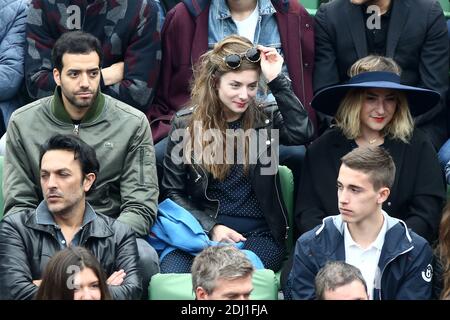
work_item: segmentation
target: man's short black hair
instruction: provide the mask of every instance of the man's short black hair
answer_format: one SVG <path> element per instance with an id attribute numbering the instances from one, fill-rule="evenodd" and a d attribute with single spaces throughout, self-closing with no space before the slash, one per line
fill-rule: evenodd
<path id="1" fill-rule="evenodd" d="M 103 59 L 103 54 L 101 44 L 99 40 L 92 34 L 81 31 L 69 31 L 61 35 L 56 42 L 52 50 L 52 62 L 54 67 L 61 73 L 63 67 L 62 58 L 65 53 L 76 54 L 88 54 L 94 51 L 98 53 L 99 59 L 99 67 L 101 67 Z"/>
<path id="2" fill-rule="evenodd" d="M 42 160 L 45 153 L 52 150 L 59 150 L 74 151 L 74 159 L 79 161 L 80 163 L 83 175 L 84 176 L 90 173 L 94 173 L 98 177 L 100 166 L 96 154 L 95 149 L 86 143 L 77 136 L 70 134 L 62 135 L 64 134 L 57 134 L 52 136 L 48 141 L 41 146 L 40 156 L 39 161 L 39 169 L 41 168 Z M 90 189 L 87 193 L 88 194 L 95 189 L 95 180 Z"/>

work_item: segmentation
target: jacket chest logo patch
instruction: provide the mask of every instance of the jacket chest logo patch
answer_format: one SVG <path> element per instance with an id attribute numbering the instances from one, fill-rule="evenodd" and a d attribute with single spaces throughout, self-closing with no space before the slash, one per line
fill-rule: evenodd
<path id="1" fill-rule="evenodd" d="M 422 275 L 423 280 L 427 282 L 431 282 L 433 274 L 433 269 L 431 264 L 428 264 L 426 268 L 426 270 L 422 271 L 421 275 Z"/>
<path id="2" fill-rule="evenodd" d="M 113 149 L 114 145 L 114 143 L 109 141 L 105 142 L 104 143 L 104 147 L 109 149 Z"/>

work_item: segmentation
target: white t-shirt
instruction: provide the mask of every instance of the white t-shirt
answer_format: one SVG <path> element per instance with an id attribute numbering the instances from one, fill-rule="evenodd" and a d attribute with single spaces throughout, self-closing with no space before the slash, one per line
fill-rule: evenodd
<path id="1" fill-rule="evenodd" d="M 352 238 L 348 228 L 347 223 L 345 223 L 344 236 L 345 254 L 346 258 L 345 262 L 359 268 L 366 282 L 369 296 L 369 299 L 373 300 L 373 292 L 375 284 L 378 267 L 378 264 L 381 252 L 384 242 L 385 235 L 387 230 L 387 222 L 385 216 L 383 225 L 376 239 L 370 246 L 365 249 L 361 248 Z"/>
<path id="2" fill-rule="evenodd" d="M 238 20 L 233 19 L 237 27 L 238 33 L 239 35 L 247 38 L 251 41 L 254 42 L 254 37 L 259 17 L 259 13 L 258 6 L 257 4 L 256 6 L 252 13 L 245 19 L 241 21 L 236 21 Z"/>

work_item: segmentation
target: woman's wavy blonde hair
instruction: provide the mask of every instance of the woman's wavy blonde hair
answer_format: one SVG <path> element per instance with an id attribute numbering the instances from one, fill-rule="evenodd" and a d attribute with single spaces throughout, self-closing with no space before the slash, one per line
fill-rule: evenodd
<path id="1" fill-rule="evenodd" d="M 255 70 L 258 74 L 258 79 L 261 72 L 260 63 L 252 63 L 245 58 L 241 59 L 241 65 L 236 69 L 230 69 L 225 62 L 225 56 L 232 54 L 242 54 L 255 45 L 246 38 L 235 35 L 231 35 L 216 44 L 213 49 L 202 55 L 194 70 L 194 80 L 192 85 L 190 105 L 195 107 L 188 126 L 189 136 L 187 145 L 195 149 L 195 145 L 209 152 L 202 152 L 202 165 L 215 179 L 224 180 L 228 174 L 231 165 L 226 163 L 216 163 L 215 159 L 216 155 L 223 155 L 221 159 L 226 159 L 226 130 L 228 126 L 224 111 L 224 105 L 219 97 L 217 87 L 223 75 L 229 72 L 239 72 L 247 70 Z M 256 120 L 264 116 L 253 99 L 242 116 L 242 127 L 244 131 L 253 127 Z M 248 173 L 249 143 L 248 138 L 243 138 L 244 152 L 244 171 Z M 192 163 L 193 152 L 189 148 L 184 152 L 186 163 Z M 208 140 L 204 138 L 206 130 L 211 134 Z"/>
<path id="2" fill-rule="evenodd" d="M 368 89 L 352 89 L 346 95 L 342 101 L 336 113 L 336 124 L 343 132 L 348 139 L 357 139 L 361 134 L 361 122 L 360 118 L 361 108 L 366 98 Z M 414 125 L 413 119 L 409 110 L 409 106 L 405 93 L 394 90 L 397 101 L 397 108 L 391 121 L 385 126 L 381 132 L 382 136 L 388 136 L 394 139 L 398 139 L 407 144 L 412 136 Z M 349 71 L 349 76 L 352 77 L 364 72 L 377 71 L 393 72 L 400 76 L 401 71 L 400 67 L 390 58 L 379 56 L 370 55 L 359 60 L 353 64 Z"/>

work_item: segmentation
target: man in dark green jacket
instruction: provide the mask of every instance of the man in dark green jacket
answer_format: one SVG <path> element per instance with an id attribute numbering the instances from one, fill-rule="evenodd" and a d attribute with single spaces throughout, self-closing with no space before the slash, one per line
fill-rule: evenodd
<path id="1" fill-rule="evenodd" d="M 101 93 L 99 89 L 100 85 L 102 52 L 99 41 L 92 35 L 79 31 L 64 33 L 55 44 L 52 54 L 52 58 L 54 66 L 53 73 L 57 87 L 53 96 L 40 99 L 19 109 L 12 115 L 6 137 L 6 148 L 4 168 L 4 178 L 5 213 L 8 214 L 28 208 L 35 209 L 43 198 L 40 186 L 39 159 L 39 146 L 56 133 L 74 133 L 93 147 L 96 151 L 102 170 L 97 179 L 97 189 L 86 198 L 96 211 L 118 220 L 130 226 L 140 238 L 146 236 L 152 226 L 157 208 L 158 189 L 156 177 L 154 150 L 149 124 L 144 114 L 136 109 L 116 99 Z M 145 269 L 149 276 L 158 271 L 156 252 L 143 239 L 137 239 L 141 263 L 145 262 Z"/>
<path id="2" fill-rule="evenodd" d="M 26 88 L 31 99 L 38 99 L 51 95 L 57 85 L 52 77 L 51 54 L 52 48 L 59 37 L 65 32 L 79 30 L 92 34 L 100 40 L 104 57 L 101 64 L 102 70 L 101 88 L 103 92 L 145 113 L 154 96 L 160 68 L 161 50 L 160 32 L 161 26 L 158 17 L 158 9 L 156 1 L 150 0 L 30 0 L 26 27 L 25 76 Z"/>

